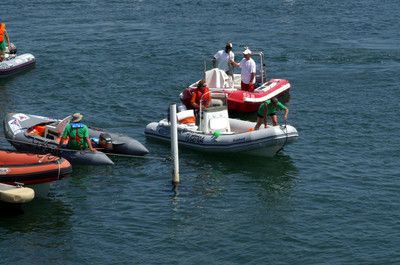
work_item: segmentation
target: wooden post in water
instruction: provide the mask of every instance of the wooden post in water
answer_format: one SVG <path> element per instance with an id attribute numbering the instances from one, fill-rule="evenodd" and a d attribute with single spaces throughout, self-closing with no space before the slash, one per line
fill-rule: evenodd
<path id="1" fill-rule="evenodd" d="M 170 109 L 171 135 L 171 152 L 173 164 L 172 173 L 172 184 L 176 187 L 179 183 L 179 168 L 178 147 L 178 141 L 177 126 L 176 105 L 177 104 L 174 103 L 170 104 Z"/>

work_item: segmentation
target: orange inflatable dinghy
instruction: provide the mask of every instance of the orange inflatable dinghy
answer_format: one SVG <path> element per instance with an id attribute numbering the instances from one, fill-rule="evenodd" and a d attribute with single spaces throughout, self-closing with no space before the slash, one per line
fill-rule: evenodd
<path id="1" fill-rule="evenodd" d="M 66 159 L 51 155 L 37 154 L 21 153 L 10 151 L 4 151 L 0 150 L 0 183 L 3 183 L 13 185 L 21 185 L 28 186 L 40 184 L 50 183 L 54 181 L 62 179 L 70 175 L 72 171 L 72 166 Z"/>

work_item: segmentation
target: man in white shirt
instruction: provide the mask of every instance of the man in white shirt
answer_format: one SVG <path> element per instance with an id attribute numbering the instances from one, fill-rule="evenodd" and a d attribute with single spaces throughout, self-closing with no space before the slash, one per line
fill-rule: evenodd
<path id="1" fill-rule="evenodd" d="M 234 60 L 234 54 L 232 51 L 232 45 L 231 43 L 227 43 L 225 49 L 226 50 L 221 50 L 217 52 L 214 56 L 213 65 L 215 69 L 216 67 L 224 71 L 229 75 L 230 74 L 231 76 L 231 68 L 233 67 L 229 62 L 230 60 Z"/>
<path id="2" fill-rule="evenodd" d="M 255 87 L 255 81 L 256 65 L 254 61 L 251 57 L 251 52 L 248 48 L 243 52 L 244 56 L 244 57 L 239 64 L 235 62 L 232 60 L 230 60 L 231 63 L 240 68 L 241 68 L 241 90 L 250 91 L 248 92 L 253 92 Z"/>

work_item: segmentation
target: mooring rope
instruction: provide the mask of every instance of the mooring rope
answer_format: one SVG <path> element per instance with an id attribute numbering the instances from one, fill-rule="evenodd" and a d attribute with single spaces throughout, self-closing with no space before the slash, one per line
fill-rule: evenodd
<path id="1" fill-rule="evenodd" d="M 0 138 L 3 138 L 11 142 L 22 143 L 28 145 L 35 146 L 44 149 L 48 149 L 45 151 L 52 155 L 59 156 L 62 151 L 77 151 L 86 152 L 88 153 L 92 151 L 88 150 L 76 150 L 61 148 L 54 148 L 50 145 L 48 145 L 49 141 L 48 141 L 41 143 L 32 143 L 13 139 L 9 139 L 4 136 L 0 136 Z M 105 154 L 109 156 L 114 156 L 129 157 L 133 158 L 152 159 L 156 159 L 168 161 L 172 161 L 172 157 L 167 157 L 145 156 L 136 155 L 122 154 L 112 153 L 102 152 Z M 97 148 L 101 151 L 102 148 Z M 11 151 L 13 150 L 9 150 L 7 151 Z M 52 150 L 47 150 L 50 149 Z"/>
<path id="2" fill-rule="evenodd" d="M 286 136 L 284 144 L 282 146 L 276 153 L 281 153 L 279 152 L 283 151 L 284 146 L 287 144 L 288 136 L 287 123 L 286 119 L 285 122 Z"/>

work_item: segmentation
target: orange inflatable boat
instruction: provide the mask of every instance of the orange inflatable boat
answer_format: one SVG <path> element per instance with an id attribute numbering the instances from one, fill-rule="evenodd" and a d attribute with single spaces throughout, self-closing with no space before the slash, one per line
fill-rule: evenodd
<path id="1" fill-rule="evenodd" d="M 47 194 L 52 182 L 62 179 L 70 175 L 72 171 L 72 166 L 66 159 L 51 155 L 37 154 L 22 153 L 11 151 L 6 151 L 0 150 L 0 183 L 3 183 L 13 185 L 24 185 L 34 189 L 35 193 L 39 193 L 39 196 L 45 196 Z"/>

